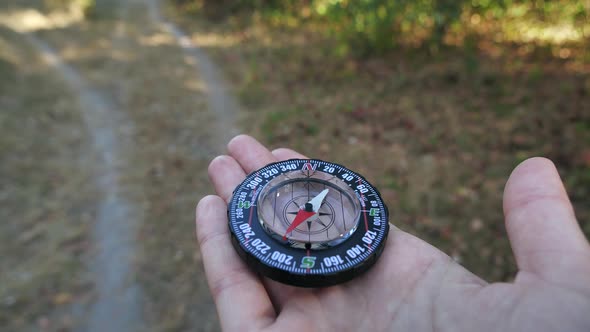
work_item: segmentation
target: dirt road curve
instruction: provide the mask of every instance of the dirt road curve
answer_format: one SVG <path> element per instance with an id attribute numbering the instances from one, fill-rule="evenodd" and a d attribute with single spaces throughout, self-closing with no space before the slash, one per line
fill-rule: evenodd
<path id="1" fill-rule="evenodd" d="M 94 229 L 93 238 L 98 251 L 89 267 L 94 274 L 97 291 L 97 298 L 92 310 L 88 324 L 88 331 L 114 331 L 135 330 L 141 322 L 140 298 L 140 288 L 136 285 L 126 285 L 126 280 L 132 271 L 131 258 L 136 250 L 135 237 L 139 213 L 138 208 L 120 194 L 119 173 L 115 164 L 123 159 L 125 154 L 122 150 L 132 148 L 119 144 L 126 140 L 114 131 L 117 126 L 123 126 L 128 128 L 132 125 L 124 115 L 110 100 L 94 90 L 80 75 L 77 71 L 63 62 L 53 49 L 33 35 L 26 35 L 31 44 L 42 54 L 45 60 L 59 72 L 67 83 L 77 93 L 82 111 L 82 115 L 97 153 L 101 158 L 100 173 L 96 178 L 96 184 L 103 195 L 98 205 L 98 211 Z"/>
<path id="2" fill-rule="evenodd" d="M 226 141 L 237 132 L 235 121 L 238 111 L 237 103 L 229 93 L 218 69 L 202 50 L 193 44 L 189 36 L 161 15 L 158 0 L 98 1 L 98 11 L 103 21 L 86 23 L 59 18 L 37 11 L 31 12 L 45 25 L 40 29 L 10 25 L 23 20 L 5 20 L 4 25 L 16 30 L 66 84 L 75 96 L 93 150 L 88 152 L 88 159 L 98 156 L 94 184 L 100 193 L 90 236 L 94 250 L 88 254 L 88 269 L 95 294 L 90 301 L 73 301 L 69 311 L 75 319 L 74 328 L 89 331 L 137 331 L 158 326 L 158 316 L 148 317 L 152 311 L 159 311 L 160 304 L 152 297 L 169 283 L 152 276 L 140 276 L 142 269 L 157 269 L 158 260 L 149 257 L 152 248 L 141 245 L 138 240 L 157 236 L 149 225 L 155 217 L 150 211 L 157 208 L 151 197 L 175 195 L 183 209 L 191 199 L 176 188 L 169 193 L 152 192 L 150 181 L 163 176 L 169 155 L 178 163 L 204 168 L 210 157 L 221 152 Z M 194 281 L 199 284 L 193 309 L 182 304 L 181 322 L 170 323 L 175 327 L 188 327 L 206 330 L 217 329 L 214 312 L 200 271 Z M 192 183 L 205 183 L 206 171 L 191 178 Z M 176 249 L 173 260 L 189 255 L 181 246 Z M 206 188 L 195 188 L 191 206 Z M 166 178 L 166 182 L 174 184 L 175 178 Z M 171 285 L 180 290 L 183 286 Z"/>

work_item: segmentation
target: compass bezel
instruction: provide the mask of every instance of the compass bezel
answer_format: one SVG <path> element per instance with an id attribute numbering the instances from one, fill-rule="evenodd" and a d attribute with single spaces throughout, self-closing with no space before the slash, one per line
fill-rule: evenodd
<path id="1" fill-rule="evenodd" d="M 384 248 L 389 230 L 389 212 L 377 189 L 368 182 L 363 176 L 341 165 L 316 159 L 291 159 L 270 164 L 248 175 L 244 181 L 236 188 L 228 206 L 228 222 L 233 246 L 245 262 L 257 273 L 283 283 L 303 287 L 324 287 L 341 283 L 349 280 L 369 269 L 377 260 Z M 362 213 L 357 224 L 357 230 L 347 239 L 338 245 L 320 250 L 308 248 L 294 248 L 282 240 L 268 234 L 259 221 L 257 208 L 258 196 L 268 182 L 279 174 L 295 170 L 314 172 L 326 172 L 336 175 L 351 187 L 359 200 Z"/>

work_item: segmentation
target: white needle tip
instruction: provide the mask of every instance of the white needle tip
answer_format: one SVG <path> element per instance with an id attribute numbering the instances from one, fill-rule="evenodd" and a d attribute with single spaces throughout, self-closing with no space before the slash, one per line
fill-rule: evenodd
<path id="1" fill-rule="evenodd" d="M 320 208 L 323 201 L 327 195 L 329 191 L 329 189 L 325 189 L 308 202 L 311 204 L 312 204 L 313 210 L 316 214 L 319 210 L 319 208 Z"/>

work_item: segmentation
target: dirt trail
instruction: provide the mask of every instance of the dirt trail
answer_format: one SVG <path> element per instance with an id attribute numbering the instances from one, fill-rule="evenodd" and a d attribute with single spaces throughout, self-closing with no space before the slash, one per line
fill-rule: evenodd
<path id="1" fill-rule="evenodd" d="M 207 55 L 192 42 L 190 37 L 172 23 L 162 18 L 158 0 L 102 0 L 97 3 L 104 16 L 98 21 L 77 22 L 73 20 L 61 26 L 53 25 L 50 18 L 32 7 L 27 10 L 39 21 L 47 23 L 41 28 L 19 32 L 77 97 L 82 120 L 93 147 L 83 158 L 90 160 L 99 156 L 94 186 L 100 191 L 91 236 L 93 252 L 89 254 L 88 270 L 94 283 L 94 296 L 88 304 L 83 300 L 73 303 L 74 327 L 87 331 L 134 331 L 155 329 L 182 330 L 218 330 L 217 323 L 202 271 L 195 271 L 193 260 L 200 261 L 199 253 L 192 254 L 194 238 L 184 237 L 192 227 L 192 222 L 171 227 L 169 222 L 191 217 L 196 199 L 207 191 L 206 166 L 211 157 L 224 151 L 226 142 L 237 133 L 236 124 L 238 104 L 227 88 L 220 72 Z M 175 303 L 159 303 L 174 298 Z M 11 22 L 19 22 L 16 15 Z"/>
<path id="2" fill-rule="evenodd" d="M 176 25 L 162 17 L 159 0 L 146 0 L 149 11 L 150 18 L 157 24 L 161 26 L 163 30 L 174 36 L 178 44 L 191 59 L 193 64 L 199 69 L 196 75 L 201 77 L 205 85 L 208 98 L 208 103 L 209 111 L 214 113 L 218 120 L 216 125 L 220 134 L 218 141 L 223 144 L 238 133 L 235 123 L 236 114 L 239 113 L 238 103 L 234 97 L 229 91 L 227 85 L 224 81 L 220 72 L 217 67 L 211 60 L 207 54 L 191 41 L 191 38 Z"/>
<path id="3" fill-rule="evenodd" d="M 97 148 L 102 153 L 105 173 L 101 177 L 99 185 L 105 194 L 100 205 L 93 237 L 99 249 L 95 261 L 91 263 L 91 269 L 94 276 L 98 295 L 86 324 L 87 331 L 140 331 L 144 325 L 141 315 L 141 289 L 137 283 L 129 282 L 133 275 L 133 258 L 137 250 L 136 235 L 141 219 L 141 209 L 121 193 L 118 179 L 120 175 L 115 160 L 125 160 L 125 152 L 135 148 L 129 144 L 129 140 L 117 132 L 117 128 L 124 128 L 125 133 L 132 131 L 134 123 L 121 111 L 117 109 L 114 103 L 88 89 L 80 93 L 81 103 L 95 106 L 84 109 L 93 110 L 91 118 L 86 120 L 95 141 L 99 141 Z M 124 35 L 123 25 L 116 25 L 113 37 L 115 42 Z M 122 8 L 124 18 L 126 8 Z M 87 94 L 95 98 L 89 99 Z"/>
<path id="4" fill-rule="evenodd" d="M 127 283 L 132 271 L 132 258 L 136 250 L 134 241 L 138 222 L 139 209 L 120 193 L 118 162 L 124 155 L 124 150 L 129 148 L 120 143 L 126 141 L 116 129 L 121 127 L 132 128 L 132 123 L 114 105 L 111 101 L 92 89 L 77 71 L 65 63 L 51 47 L 33 35 L 25 34 L 27 40 L 40 52 L 47 63 L 51 64 L 78 95 L 84 121 L 91 136 L 94 147 L 101 157 L 101 173 L 97 178 L 96 184 L 103 194 L 99 206 L 92 238 L 97 249 L 94 259 L 90 264 L 90 269 L 93 273 L 98 296 L 91 311 L 87 325 L 87 331 L 129 331 L 138 330 L 141 326 L 140 291 L 137 285 Z"/>

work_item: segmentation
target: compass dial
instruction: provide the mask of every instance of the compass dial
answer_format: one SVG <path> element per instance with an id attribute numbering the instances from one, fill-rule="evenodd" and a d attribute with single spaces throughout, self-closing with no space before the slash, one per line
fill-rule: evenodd
<path id="1" fill-rule="evenodd" d="M 270 164 L 251 174 L 237 187 L 228 206 L 228 216 L 233 245 L 241 256 L 252 269 L 268 277 L 287 284 L 306 287 L 320 287 L 332 285 L 349 280 L 368 269 L 376 261 L 383 249 L 389 228 L 388 221 L 388 211 L 377 190 L 360 175 L 346 168 L 336 164 L 314 159 L 294 159 Z"/>
<path id="2" fill-rule="evenodd" d="M 353 234 L 357 227 L 361 209 L 360 203 L 354 191 L 343 181 L 328 173 L 293 171 L 279 175 L 269 182 L 262 191 L 259 198 L 258 211 L 259 221 L 268 233 L 280 238 L 287 239 L 291 246 L 302 248 L 307 244 L 313 249 L 327 248 L 339 244 Z M 313 203 L 311 211 L 305 211 L 305 206 L 315 198 L 319 203 L 318 211 L 313 211 Z M 309 216 L 297 224 L 297 217 L 302 215 L 300 211 L 308 212 Z"/>

